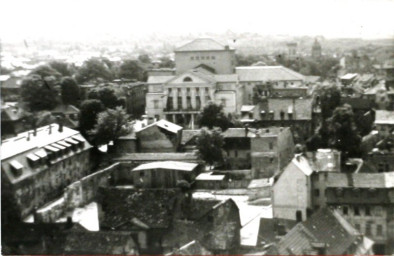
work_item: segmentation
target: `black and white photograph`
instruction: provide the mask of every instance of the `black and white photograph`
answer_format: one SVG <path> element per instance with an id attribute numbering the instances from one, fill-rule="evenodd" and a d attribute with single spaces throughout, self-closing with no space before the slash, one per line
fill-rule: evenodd
<path id="1" fill-rule="evenodd" d="M 1 206 L 1 255 L 260 255 L 394 255 L 394 0 L 40 0 L 0 0 Z"/>

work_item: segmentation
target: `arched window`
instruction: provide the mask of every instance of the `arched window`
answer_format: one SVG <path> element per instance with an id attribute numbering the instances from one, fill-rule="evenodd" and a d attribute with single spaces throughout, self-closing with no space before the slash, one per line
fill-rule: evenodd
<path id="1" fill-rule="evenodd" d="M 189 77 L 185 77 L 183 80 L 183 82 L 192 82 L 192 79 Z"/>

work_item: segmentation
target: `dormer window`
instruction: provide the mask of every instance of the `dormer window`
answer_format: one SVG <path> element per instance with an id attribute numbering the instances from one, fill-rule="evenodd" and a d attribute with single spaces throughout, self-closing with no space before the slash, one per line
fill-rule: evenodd
<path id="1" fill-rule="evenodd" d="M 14 160 L 10 162 L 11 172 L 12 170 L 13 175 L 17 177 L 21 175 L 23 170 L 23 165 L 17 161 L 15 160 Z"/>
<path id="2" fill-rule="evenodd" d="M 28 162 L 31 167 L 34 168 L 38 167 L 39 162 L 40 158 L 37 155 L 33 154 L 28 154 L 27 157 Z"/>
<path id="3" fill-rule="evenodd" d="M 192 82 L 193 81 L 191 77 L 185 77 L 183 80 L 183 82 Z"/>

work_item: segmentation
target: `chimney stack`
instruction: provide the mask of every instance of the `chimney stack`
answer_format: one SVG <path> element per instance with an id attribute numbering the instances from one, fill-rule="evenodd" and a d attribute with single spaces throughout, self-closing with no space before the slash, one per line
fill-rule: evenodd
<path id="1" fill-rule="evenodd" d="M 49 130 L 49 134 L 53 133 L 52 132 L 52 125 L 51 124 L 48 126 Z"/>
<path id="2" fill-rule="evenodd" d="M 28 131 L 27 134 L 27 141 L 30 141 L 30 131 Z"/>
<path id="3" fill-rule="evenodd" d="M 63 118 L 61 116 L 57 116 L 56 119 L 58 126 L 58 132 L 61 132 L 59 133 L 63 132 Z"/>

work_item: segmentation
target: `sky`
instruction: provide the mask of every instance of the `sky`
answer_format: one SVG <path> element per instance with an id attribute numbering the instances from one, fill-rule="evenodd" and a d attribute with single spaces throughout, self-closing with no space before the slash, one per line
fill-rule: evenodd
<path id="1" fill-rule="evenodd" d="M 380 38 L 394 38 L 394 17 L 392 13 L 394 9 L 394 0 L 0 0 L 0 37 L 4 40 L 34 38 L 83 40 L 88 39 L 99 39 L 105 36 L 124 37 L 142 37 L 155 33 L 164 33 L 175 35 L 210 32 L 217 33 L 222 33 L 229 30 L 237 33 L 248 32 L 253 32 L 265 35 L 315 36 L 320 35 L 330 38 L 338 37 L 371 39 Z"/>

